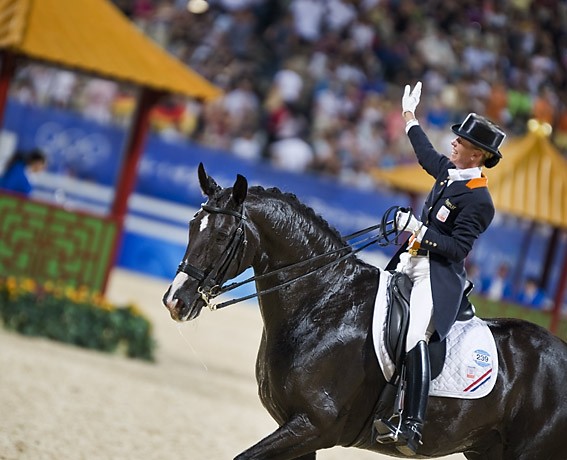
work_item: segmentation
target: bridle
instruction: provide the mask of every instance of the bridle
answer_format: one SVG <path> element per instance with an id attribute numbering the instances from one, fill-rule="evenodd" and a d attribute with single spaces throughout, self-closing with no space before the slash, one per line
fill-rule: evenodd
<path id="1" fill-rule="evenodd" d="M 207 273 L 191 264 L 185 258 L 178 266 L 177 273 L 182 272 L 199 281 L 198 292 L 209 308 L 214 309 L 209 300 L 223 293 L 222 287 L 222 283 L 231 264 L 236 258 L 237 253 L 242 244 L 246 247 L 245 230 L 245 224 L 247 220 L 245 213 L 244 202 L 239 211 L 211 206 L 204 204 L 201 208 L 205 211 L 212 214 L 221 214 L 233 216 L 238 220 L 238 224 L 232 232 L 227 246 L 211 269 Z"/>
<path id="2" fill-rule="evenodd" d="M 338 263 L 352 256 L 371 245 L 377 243 L 383 247 L 393 243 L 398 245 L 398 237 L 406 228 L 398 228 L 395 218 L 398 210 L 406 211 L 409 209 L 396 206 L 390 207 L 383 215 L 381 223 L 345 236 L 343 240 L 348 242 L 378 229 L 378 234 L 347 245 L 263 274 L 251 277 L 241 282 L 236 282 L 226 286 L 222 286 L 223 281 L 230 266 L 234 261 L 242 244 L 246 247 L 245 228 L 247 220 L 243 202 L 240 211 L 206 205 L 202 205 L 201 209 L 212 214 L 221 214 L 233 216 L 238 220 L 238 224 L 231 234 L 228 245 L 208 272 L 202 270 L 192 265 L 185 258 L 178 266 L 177 273 L 182 272 L 200 282 L 197 291 L 210 310 L 216 310 L 246 300 L 279 290 L 289 285 L 315 273 L 324 268 Z M 217 304 L 210 302 L 213 298 L 249 283 L 270 277 L 278 273 L 303 266 L 332 255 L 336 255 L 346 251 L 346 253 L 301 275 L 288 280 L 273 287 Z M 239 261 L 239 270 L 242 261 Z"/>

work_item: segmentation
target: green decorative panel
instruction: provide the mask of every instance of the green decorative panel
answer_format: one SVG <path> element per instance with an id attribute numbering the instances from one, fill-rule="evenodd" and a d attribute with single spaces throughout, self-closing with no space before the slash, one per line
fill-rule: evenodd
<path id="1" fill-rule="evenodd" d="M 0 276 L 15 276 L 28 277 L 40 282 L 50 281 L 61 282 L 77 287 L 86 286 L 95 291 L 104 291 L 108 271 L 113 261 L 113 250 L 117 227 L 116 223 L 109 219 L 84 213 L 71 212 L 55 206 L 0 193 Z"/>

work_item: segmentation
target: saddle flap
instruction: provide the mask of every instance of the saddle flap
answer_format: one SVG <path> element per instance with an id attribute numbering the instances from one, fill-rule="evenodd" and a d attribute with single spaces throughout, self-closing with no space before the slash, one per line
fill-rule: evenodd
<path id="1" fill-rule="evenodd" d="M 410 278 L 405 274 L 398 272 L 393 272 L 388 288 L 388 295 L 389 307 L 387 312 L 386 325 L 386 338 L 385 343 L 387 352 L 398 369 L 402 364 L 405 354 L 405 339 L 409 325 L 409 301 L 413 284 Z"/>
<path id="2" fill-rule="evenodd" d="M 446 343 L 446 339 L 440 341 L 435 341 L 431 340 L 428 344 L 428 348 L 430 356 L 431 380 L 437 378 L 441 374 L 445 362 L 447 345 Z"/>
<path id="3" fill-rule="evenodd" d="M 410 278 L 405 274 L 398 272 L 392 272 L 388 289 L 388 305 L 386 321 L 385 348 L 390 358 L 395 365 L 396 369 L 400 369 L 405 357 L 405 340 L 409 324 L 410 311 L 409 306 L 411 292 L 413 284 Z M 431 370 L 431 378 L 434 379 L 441 373 L 444 364 L 446 352 L 446 340 L 440 341 L 435 339 L 436 333 L 428 345 L 430 354 Z M 474 316 L 474 309 L 464 294 L 459 313 L 459 320 L 469 319 Z M 468 294 L 472 287 L 465 292 Z"/>

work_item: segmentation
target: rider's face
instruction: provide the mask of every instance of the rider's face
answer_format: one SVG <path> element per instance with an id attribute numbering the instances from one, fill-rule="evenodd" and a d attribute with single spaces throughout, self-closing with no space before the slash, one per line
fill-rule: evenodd
<path id="1" fill-rule="evenodd" d="M 459 169 L 465 169 L 480 166 L 483 155 L 482 150 L 462 137 L 456 137 L 451 143 L 452 149 L 450 159 L 453 164 Z"/>

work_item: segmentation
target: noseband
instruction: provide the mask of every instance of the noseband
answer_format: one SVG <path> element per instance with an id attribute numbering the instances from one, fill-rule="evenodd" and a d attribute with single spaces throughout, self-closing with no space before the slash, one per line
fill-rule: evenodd
<path id="1" fill-rule="evenodd" d="M 245 231 L 245 224 L 247 220 L 243 203 L 239 212 L 238 211 L 206 205 L 202 205 L 202 209 L 207 212 L 213 214 L 221 214 L 233 216 L 238 219 L 238 224 L 231 234 L 229 243 L 218 259 L 208 273 L 192 265 L 185 258 L 178 266 L 177 273 L 182 272 L 195 279 L 201 283 L 197 290 L 206 304 L 212 311 L 216 307 L 209 301 L 221 293 L 221 287 L 229 267 L 235 259 L 242 242 L 246 246 Z"/>

